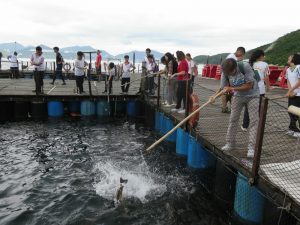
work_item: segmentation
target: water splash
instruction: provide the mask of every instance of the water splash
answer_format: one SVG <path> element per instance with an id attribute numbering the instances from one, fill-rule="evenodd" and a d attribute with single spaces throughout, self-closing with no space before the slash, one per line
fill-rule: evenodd
<path id="1" fill-rule="evenodd" d="M 137 165 L 132 168 L 121 168 L 119 164 L 115 164 L 112 162 L 106 162 L 104 163 L 98 163 L 96 166 L 96 171 L 98 171 L 100 181 L 95 184 L 94 185 L 97 194 L 104 198 L 110 200 L 114 199 L 117 189 L 120 185 L 120 177 L 128 179 L 128 183 L 124 185 L 123 198 L 130 197 L 134 197 L 138 198 L 142 203 L 146 202 L 151 199 L 161 196 L 165 193 L 167 189 L 166 184 L 164 184 L 160 181 L 158 176 L 149 172 L 145 170 L 144 164 Z"/>

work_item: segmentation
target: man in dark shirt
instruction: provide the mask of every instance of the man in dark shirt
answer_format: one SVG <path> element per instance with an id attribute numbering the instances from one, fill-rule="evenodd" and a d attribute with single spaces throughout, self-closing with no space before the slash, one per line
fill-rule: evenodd
<path id="1" fill-rule="evenodd" d="M 53 78 L 53 81 L 49 83 L 53 85 L 54 85 L 54 83 L 56 79 L 57 76 L 61 76 L 62 81 L 63 81 L 62 85 L 66 85 L 64 77 L 62 73 L 63 62 L 64 62 L 63 58 L 59 51 L 59 48 L 58 47 L 54 47 L 53 49 L 56 54 L 56 69 L 55 74 Z"/>

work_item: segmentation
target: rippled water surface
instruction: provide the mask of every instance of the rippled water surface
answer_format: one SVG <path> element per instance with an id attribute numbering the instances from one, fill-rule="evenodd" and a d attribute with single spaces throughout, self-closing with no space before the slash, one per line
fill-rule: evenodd
<path id="1" fill-rule="evenodd" d="M 187 168 L 184 161 L 177 158 L 171 149 L 161 145 L 155 153 L 145 154 L 146 146 L 155 141 L 155 137 L 146 129 L 135 124 L 122 121 L 116 121 L 108 123 L 96 121 L 49 121 L 41 123 L 27 122 L 3 124 L 0 128 L 0 225 L 56 225 L 67 224 L 71 225 L 138 224 L 226 224 L 218 210 L 204 190 L 198 185 L 199 181 L 197 174 Z M 114 204 L 114 200 L 121 176 L 129 181 L 124 188 L 122 202 L 118 205 Z"/>

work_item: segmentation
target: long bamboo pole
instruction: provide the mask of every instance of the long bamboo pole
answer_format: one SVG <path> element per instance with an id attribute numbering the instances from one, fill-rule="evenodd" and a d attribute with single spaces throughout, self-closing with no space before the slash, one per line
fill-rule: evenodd
<path id="1" fill-rule="evenodd" d="M 208 101 L 201 106 L 196 110 L 193 112 L 179 123 L 172 129 L 166 134 L 157 141 L 154 143 L 149 147 L 148 147 L 146 151 L 150 151 L 151 150 L 165 139 L 170 135 L 179 127 L 192 117 L 194 115 L 209 104 L 211 103 L 211 99 L 208 100 Z M 223 94 L 222 90 L 221 92 L 220 92 L 214 97 L 216 98 Z"/>

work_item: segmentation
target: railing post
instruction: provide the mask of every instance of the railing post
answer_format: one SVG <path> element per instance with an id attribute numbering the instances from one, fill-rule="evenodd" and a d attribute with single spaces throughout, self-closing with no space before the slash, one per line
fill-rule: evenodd
<path id="1" fill-rule="evenodd" d="M 186 90 L 185 101 L 186 99 L 185 104 L 185 119 L 189 114 L 189 76 L 188 79 L 186 81 Z M 188 120 L 185 124 L 185 129 L 188 130 Z"/>
<path id="2" fill-rule="evenodd" d="M 256 140 L 254 158 L 253 157 L 252 173 L 251 171 L 252 175 L 251 184 L 254 184 L 256 181 L 258 175 L 260 163 L 262 148 L 264 133 L 266 118 L 268 106 L 268 98 L 263 97 L 261 103 L 261 108 L 259 114 L 259 122 L 257 130 Z"/>
<path id="3" fill-rule="evenodd" d="M 21 69 L 23 77 L 24 79 L 24 72 L 23 61 L 21 61 Z M 27 66 L 27 68 L 28 68 L 28 67 Z"/>
<path id="4" fill-rule="evenodd" d="M 158 78 L 158 85 L 157 89 L 158 87 L 157 96 L 157 109 L 161 108 L 160 107 L 160 92 L 161 80 L 161 76 L 159 73 Z"/>

